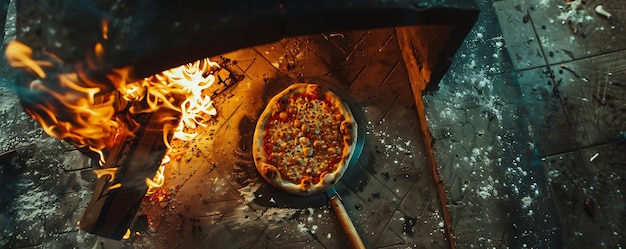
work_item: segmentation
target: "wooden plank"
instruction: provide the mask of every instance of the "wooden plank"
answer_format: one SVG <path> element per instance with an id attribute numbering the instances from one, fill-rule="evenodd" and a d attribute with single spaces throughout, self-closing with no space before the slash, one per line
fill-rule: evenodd
<path id="1" fill-rule="evenodd" d="M 430 81 L 433 65 L 433 51 L 429 51 L 429 45 L 420 38 L 422 34 L 420 30 L 409 27 L 397 28 L 397 34 L 399 46 L 402 52 L 402 56 L 408 73 L 410 83 L 412 88 L 425 145 L 427 157 L 433 173 L 433 178 L 439 194 L 439 199 L 444 220 L 444 228 L 451 249 L 455 249 L 455 244 L 451 226 L 452 222 L 450 213 L 447 207 L 447 197 L 444 184 L 440 177 L 434 155 L 433 150 L 433 138 L 428 128 L 427 123 L 422 95 Z"/>
<path id="2" fill-rule="evenodd" d="M 434 79 L 430 79 L 437 76 L 442 77 L 445 72 L 448 68 L 452 58 L 448 58 L 443 55 L 451 34 L 455 26 L 447 25 L 421 25 L 419 26 L 401 27 L 397 28 L 397 35 L 398 41 L 409 75 L 412 86 L 417 87 L 420 93 L 425 90 L 427 91 L 436 89 L 440 78 Z"/>
<path id="3" fill-rule="evenodd" d="M 130 139 L 128 137 L 120 138 L 118 143 L 109 151 L 105 168 L 118 168 L 113 178 L 107 175 L 99 178 L 91 199 L 79 223 L 81 229 L 93 234 L 108 238 L 121 240 L 135 217 L 148 188 L 146 184 L 146 178 L 152 179 L 166 152 L 167 148 L 165 143 L 163 129 L 164 125 L 171 125 L 175 128 L 180 118 L 180 113 L 169 109 L 161 109 L 148 116 L 142 116 L 140 122 L 147 125 L 141 126 L 135 137 Z M 167 141 L 171 140 L 171 134 L 167 134 Z M 113 187 L 121 183 L 121 187 Z"/>

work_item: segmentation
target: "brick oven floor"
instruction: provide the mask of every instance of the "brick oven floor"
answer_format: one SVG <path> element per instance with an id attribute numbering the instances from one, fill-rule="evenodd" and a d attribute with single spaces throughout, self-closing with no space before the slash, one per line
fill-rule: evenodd
<path id="1" fill-rule="evenodd" d="M 317 36 L 284 39 L 279 42 L 233 52 L 214 59 L 222 64 L 233 74 L 240 75 L 240 81 L 214 99 L 218 114 L 207 128 L 200 130 L 200 135 L 191 142 L 174 143 L 174 151 L 188 151 L 180 160 L 170 165 L 166 171 L 166 188 L 167 196 L 164 200 L 147 203 L 141 213 L 146 215 L 151 231 L 141 238 L 127 244 L 191 247 L 198 245 L 214 246 L 218 248 L 300 248 L 347 248 L 347 239 L 333 211 L 328 205 L 324 194 L 307 197 L 292 196 L 269 186 L 259 175 L 252 160 L 252 138 L 258 115 L 271 97 L 295 81 L 316 83 L 335 88 L 337 92 L 349 95 L 354 112 L 362 110 L 361 128 L 365 129 L 365 146 L 359 162 L 348 170 L 336 187 L 365 244 L 369 247 L 384 247 L 409 243 L 429 247 L 441 247 L 446 245 L 441 227 L 443 222 L 430 169 L 426 165 L 426 155 L 412 93 L 407 81 L 398 80 L 398 75 L 406 75 L 405 71 L 396 67 L 398 61 L 386 61 L 385 56 L 401 61 L 393 29 L 360 32 L 353 37 L 346 33 L 346 39 L 366 36 L 370 45 L 366 50 L 378 50 L 377 54 L 367 51 L 370 60 L 379 61 L 359 72 L 340 70 L 364 65 L 361 60 L 364 55 L 356 55 L 351 59 L 345 59 L 344 66 L 324 69 L 319 62 L 333 63 L 333 59 L 308 48 L 328 43 Z"/>
<path id="2" fill-rule="evenodd" d="M 257 115 L 271 96 L 295 81 L 308 81 L 332 86 L 351 97 L 351 102 L 365 113 L 366 144 L 360 160 L 335 187 L 343 197 L 347 209 L 368 248 L 445 248 L 448 244 L 443 233 L 443 219 L 432 174 L 427 165 L 411 90 L 405 78 L 404 66 L 392 54 L 399 53 L 393 30 L 376 30 L 342 36 L 315 36 L 291 39 L 230 53 L 214 59 L 224 64 L 230 73 L 240 76 L 240 80 L 214 99 L 218 114 L 193 143 L 173 142 L 174 149 L 186 153 L 167 168 L 163 199 L 145 203 L 133 228 L 140 233 L 123 242 L 99 238 L 77 230 L 76 224 L 90 198 L 94 179 L 89 160 L 66 144 L 50 138 L 21 109 L 13 92 L 5 87 L 0 88 L 0 153 L 16 150 L 14 162 L 0 167 L 0 246 L 10 248 L 130 247 L 147 248 L 346 248 L 349 244 L 324 196 L 300 197 L 290 196 L 267 186 L 255 171 L 250 144 Z M 622 1 L 588 1 L 573 12 L 567 2 L 517 0 L 491 1 L 477 0 L 482 10 L 478 23 L 470 33 L 437 91 L 424 95 L 428 126 L 434 138 L 434 153 L 447 194 L 456 245 L 460 248 L 523 247 L 548 248 L 555 247 L 614 248 L 623 246 L 626 215 L 624 155 L 626 139 L 626 34 L 624 30 L 625 10 Z M 600 3 L 614 15 L 608 20 L 592 10 Z M 333 55 L 312 53 L 322 48 L 338 50 Z M 8 85 L 10 73 L 4 72 L 1 86 Z M 355 44 L 371 44 L 366 49 Z"/>

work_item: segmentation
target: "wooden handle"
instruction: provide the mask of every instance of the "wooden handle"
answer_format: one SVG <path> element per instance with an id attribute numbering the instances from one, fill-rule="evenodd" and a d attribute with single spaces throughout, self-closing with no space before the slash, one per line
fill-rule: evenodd
<path id="1" fill-rule="evenodd" d="M 336 214 L 339 219 L 342 226 L 353 246 L 353 248 L 364 249 L 365 247 L 349 216 L 344 207 L 341 200 L 338 195 L 333 195 L 329 197 L 329 202 Z"/>

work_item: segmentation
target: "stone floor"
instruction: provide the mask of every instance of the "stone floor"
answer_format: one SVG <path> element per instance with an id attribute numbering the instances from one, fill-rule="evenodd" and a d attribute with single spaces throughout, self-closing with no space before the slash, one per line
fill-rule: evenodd
<path id="1" fill-rule="evenodd" d="M 449 193 L 457 246 L 463 248 L 511 247 L 561 248 L 621 248 L 624 244 L 624 225 L 626 201 L 624 197 L 626 175 L 623 169 L 626 161 L 622 152 L 626 149 L 625 72 L 624 2 L 620 1 L 549 1 L 506 0 L 502 1 L 477 1 L 483 10 L 478 23 L 457 55 L 453 67 L 443 80 L 441 89 L 425 97 L 429 126 L 436 140 L 434 147 L 440 171 Z M 613 16 L 609 19 L 596 14 L 594 8 L 601 3 Z"/>
<path id="2" fill-rule="evenodd" d="M 370 62 L 387 74 L 380 75 L 361 70 L 348 70 L 340 77 L 329 73 L 333 69 L 307 67 L 314 60 L 321 60 L 331 65 L 346 58 L 326 57 L 301 48 L 322 44 L 319 36 L 306 39 L 286 39 L 276 44 L 230 53 L 225 57 L 239 60 L 227 63 L 233 74 L 245 75 L 244 79 L 216 98 L 216 107 L 224 106 L 196 144 L 176 143 L 175 148 L 189 151 L 165 173 L 168 179 L 162 199 L 146 202 L 132 229 L 138 233 L 129 240 L 118 242 L 97 237 L 78 230 L 76 224 L 89 198 L 94 180 L 90 161 L 65 143 L 50 138 L 22 110 L 9 84 L 12 74 L 5 71 L 0 90 L 0 153 L 11 152 L 12 163 L 2 163 L 0 177 L 0 246 L 8 248 L 51 248 L 92 247 L 159 248 L 198 245 L 210 248 L 258 248 L 262 247 L 309 248 L 345 248 L 348 243 L 323 195 L 302 199 L 277 192 L 265 185 L 254 173 L 248 140 L 255 120 L 245 114 L 259 111 L 268 97 L 255 95 L 255 81 L 265 81 L 268 92 L 277 91 L 294 79 L 325 82 L 347 92 L 364 110 L 369 138 L 360 162 L 337 186 L 356 225 L 368 248 L 420 248 L 447 247 L 435 188 L 426 161 L 411 96 L 397 63 L 383 53 Z M 624 246 L 626 160 L 623 152 L 626 148 L 626 43 L 624 2 L 617 0 L 577 2 L 537 0 L 476 0 L 482 11 L 477 24 L 468 36 L 438 90 L 424 95 L 429 129 L 434 138 L 434 154 L 446 188 L 456 246 L 460 248 L 562 248 L 620 248 Z M 387 44 L 398 44 L 392 33 L 372 37 L 384 53 Z M 608 20 L 593 11 L 601 3 L 613 16 Z M 388 91 L 375 94 L 365 91 L 372 84 L 385 86 Z M 352 49 L 349 35 L 345 42 L 332 44 L 336 48 Z M 240 107 L 228 104 L 244 98 L 254 100 Z M 239 131 L 240 139 L 214 139 Z M 340 65 L 361 69 L 365 66 L 355 61 Z M 280 48 L 291 53 L 275 52 Z"/>

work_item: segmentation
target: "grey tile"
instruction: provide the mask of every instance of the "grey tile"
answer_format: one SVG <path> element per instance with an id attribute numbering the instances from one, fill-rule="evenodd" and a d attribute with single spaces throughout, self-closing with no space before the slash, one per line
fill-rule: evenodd
<path id="1" fill-rule="evenodd" d="M 506 125 L 515 125 L 512 121 L 510 116 L 502 115 L 509 107 L 518 105 L 522 102 L 520 86 L 512 73 L 507 73 L 488 75 L 483 72 L 466 67 L 450 71 L 443 79 L 440 89 L 423 97 L 426 107 L 426 112 L 429 128 L 433 129 L 452 126 L 458 123 L 463 123 L 469 119 L 477 120 L 481 119 L 481 126 L 478 130 L 492 130 L 505 123 L 506 128 L 513 128 Z M 468 113 L 470 109 L 474 111 Z"/>
<path id="2" fill-rule="evenodd" d="M 511 71 L 511 61 L 505 48 L 507 44 L 501 30 L 493 3 L 488 0 L 480 0 L 476 2 L 481 10 L 476 23 L 465 39 L 458 51 L 451 66 L 451 71 L 454 72 L 457 66 L 468 67 L 475 71 L 480 71 L 487 75 L 502 73 Z"/>
<path id="3" fill-rule="evenodd" d="M 559 216 L 562 226 L 562 234 L 565 247 L 600 247 L 607 248 L 616 247 L 623 242 L 624 234 L 620 227 L 626 219 L 625 213 L 624 190 L 623 180 L 626 176 L 626 172 L 620 169 L 624 167 L 624 142 L 622 141 L 571 152 L 564 154 L 547 157 L 543 162 L 549 181 L 549 189 L 559 212 Z"/>
<path id="4" fill-rule="evenodd" d="M 498 1 L 494 3 L 504 38 L 507 50 L 513 64 L 515 70 L 520 70 L 538 67 L 546 65 L 546 61 L 535 33 L 534 28 L 531 22 L 529 12 L 534 5 L 529 0 L 509 0 L 507 1 Z"/>
<path id="5" fill-rule="evenodd" d="M 562 105 L 560 96 L 554 82 L 550 77 L 547 69 L 535 69 L 517 72 L 518 79 L 523 95 L 523 102 L 528 112 L 528 119 L 532 126 L 533 132 L 539 152 L 543 156 L 551 155 L 573 150 L 579 148 L 580 144 L 574 135 L 576 130 L 571 125 L 565 110 Z"/>
<path id="6" fill-rule="evenodd" d="M 626 51 L 619 51 L 572 62 L 564 63 L 558 66 L 552 66 L 564 109 L 575 133 L 575 138 L 581 147 L 589 146 L 609 141 L 615 139 L 621 132 L 626 131 L 626 87 L 624 83 L 626 79 Z"/>
<path id="7" fill-rule="evenodd" d="M 530 14 L 541 43 L 550 64 L 555 64 L 577 59 L 585 58 L 610 52 L 626 49 L 626 31 L 620 20 L 624 20 L 626 16 L 625 12 L 626 6 L 623 1 L 590 0 L 586 1 L 559 2 L 545 1 L 531 4 Z M 597 14 L 594 10 L 598 5 L 603 5 L 605 9 L 612 13 L 612 17 L 608 19 Z"/>
<path id="8" fill-rule="evenodd" d="M 416 248 L 448 248 L 448 243 L 445 238 L 443 226 L 443 221 L 442 217 L 438 215 L 414 216 L 409 215 L 399 212 L 393 213 L 393 215 L 387 231 L 389 231 L 399 238 L 391 241 L 398 241 L 395 243 L 403 243 L 400 245 L 390 246 L 390 248 L 405 248 L 409 247 Z"/>
<path id="9" fill-rule="evenodd" d="M 402 201 L 398 209 L 400 211 L 404 214 L 408 216 L 429 216 L 433 212 L 440 212 L 439 204 L 436 193 L 430 192 L 416 184 L 410 190 L 408 194 Z"/>
<path id="10" fill-rule="evenodd" d="M 402 239 L 396 234 L 391 230 L 388 228 L 379 236 L 378 240 L 375 245 L 376 248 L 390 248 L 397 247 L 402 245 L 406 242 Z M 390 226 L 394 221 L 395 216 L 390 223 Z"/>

